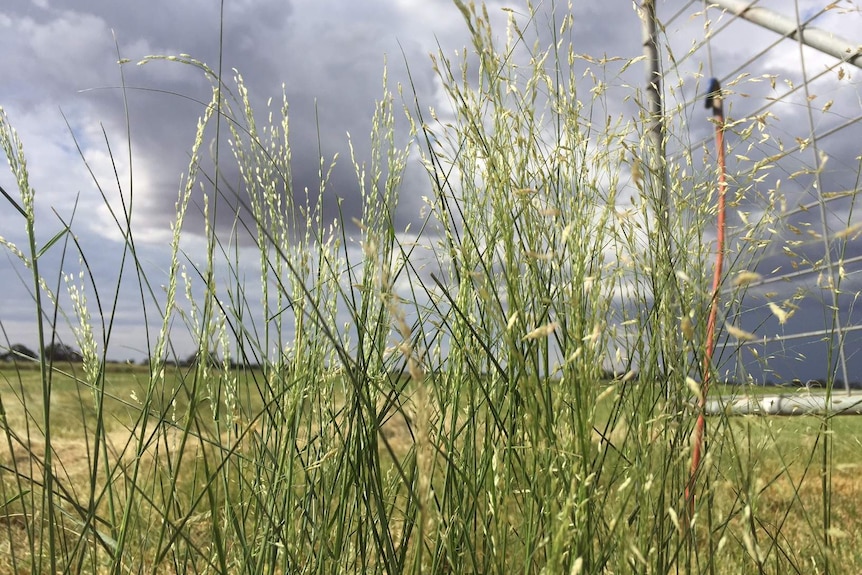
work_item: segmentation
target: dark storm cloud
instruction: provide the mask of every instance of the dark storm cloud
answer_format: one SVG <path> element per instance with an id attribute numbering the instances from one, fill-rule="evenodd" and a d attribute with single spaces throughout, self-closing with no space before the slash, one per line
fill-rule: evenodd
<path id="1" fill-rule="evenodd" d="M 280 1 L 226 4 L 223 52 L 219 55 L 219 4 L 160 2 L 125 5 L 95 0 L 73 10 L 23 6 L 5 16 L 30 38 L 12 37 L 7 51 L 22 54 L 22 58 L 5 60 L 0 70 L 5 77 L 21 77 L 25 85 L 4 94 L 4 103 L 17 111 L 44 106 L 85 109 L 73 121 L 73 130 L 87 124 L 104 124 L 115 145 L 122 145 L 124 122 L 120 78 L 111 32 L 115 32 L 121 55 L 133 62 L 149 54 L 173 55 L 186 53 L 216 69 L 222 56 L 225 83 L 231 88 L 234 67 L 242 74 L 260 121 L 266 119 L 266 100 L 281 100 L 282 84 L 290 105 L 294 190 L 304 197 L 303 189 L 317 190 L 320 153 L 327 159 L 340 155 L 330 186 L 329 217 L 335 216 L 335 197 L 343 198 L 342 209 L 348 218 L 360 212 L 358 187 L 348 153 L 347 134 L 351 134 L 358 161 L 366 161 L 375 99 L 382 97 L 384 58 L 388 56 L 390 89 L 407 80 L 405 60 L 411 64 L 417 97 L 429 105 L 433 103 L 434 87 L 427 58 L 429 46 L 418 41 L 407 11 L 385 2 L 340 2 L 326 6 L 306 3 L 296 6 Z M 154 62 L 141 67 L 130 64 L 124 67 L 130 110 L 132 141 L 139 173 L 147 173 L 146 183 L 138 186 L 139 225 L 165 228 L 174 215 L 180 174 L 186 171 L 197 118 L 204 110 L 192 100 L 209 102 L 210 87 L 200 71 L 174 63 Z M 224 161 L 220 168 L 225 183 L 233 186 L 239 181 L 237 170 Z M 401 198 L 404 211 L 418 212 L 418 193 Z M 86 152 L 98 148 L 102 143 L 79 132 Z M 411 169 L 407 188 L 417 188 L 423 183 Z M 189 221 L 188 232 L 202 232 L 201 221 Z M 229 226 L 234 219 L 223 209 L 222 225 Z M 403 129 L 403 115 L 399 108 L 395 113 Z M 204 165 L 211 178 L 215 171 Z M 403 224 L 417 215 L 403 217 Z"/>
<path id="2" fill-rule="evenodd" d="M 23 138 L 33 186 L 37 189 L 37 227 L 41 245 L 61 226 L 51 212 L 54 207 L 68 221 L 77 202 L 76 232 L 82 244 L 98 257 L 89 263 L 100 286 L 112 284 L 120 256 L 119 230 L 115 228 L 66 127 L 61 110 L 111 204 L 118 206 L 120 187 L 127 196 L 133 186 L 138 252 L 154 279 L 166 272 L 165 251 L 182 174 L 187 170 L 196 121 L 211 94 L 211 85 L 199 70 L 168 61 L 135 66 L 144 56 L 188 54 L 214 68 L 219 65 L 219 3 L 162 1 L 126 4 L 94 0 L 66 7 L 45 2 L 0 7 L 0 50 L 16 57 L 0 59 L 0 77 L 7 78 L 0 88 L 0 101 Z M 305 3 L 262 1 L 225 3 L 223 66 L 226 85 L 233 90 L 233 67 L 242 73 L 259 121 L 266 121 L 266 101 L 272 97 L 278 110 L 283 89 L 290 104 L 293 187 L 301 197 L 306 186 L 313 194 L 318 186 L 319 153 L 327 160 L 340 156 L 329 187 L 329 217 L 335 213 L 335 197 L 341 197 L 346 222 L 360 214 L 358 186 L 346 142 L 350 133 L 359 163 L 367 161 L 374 101 L 382 97 L 384 61 L 388 60 L 390 90 L 404 83 L 406 103 L 412 106 L 413 88 L 423 106 L 433 106 L 437 89 L 427 54 L 457 36 L 464 43 L 460 16 L 449 1 L 429 1 L 418 5 L 385 1 Z M 7 290 L 1 319 L 13 341 L 33 342 L 25 271 L 19 263 L 4 257 L 0 269 Z M 397 226 L 417 219 L 420 197 L 427 194 L 427 176 L 415 162 L 406 170 Z M 195 264 L 194 235 L 202 231 L 201 198 L 198 192 L 184 230 L 189 264 Z M 24 247 L 23 223 L 8 209 L 0 211 L 0 235 Z M 133 168 L 127 159 L 123 94 L 114 36 L 122 58 L 131 60 L 122 69 L 128 99 Z M 78 265 L 74 252 L 63 265 L 53 251 L 44 258 L 42 273 L 54 279 Z M 133 326 L 114 332 L 115 345 L 142 351 L 141 331 Z M 136 316 L 135 288 L 126 280 L 116 319 Z M 238 173 L 229 160 L 221 165 L 222 190 L 237 189 Z M 400 98 L 396 94 L 395 113 L 400 135 L 396 144 L 403 147 L 407 140 Z M 227 232 L 234 222 L 230 210 L 220 209 L 219 232 Z M 14 182 L 4 169 L 0 184 L 17 196 Z M 204 171 L 212 178 L 208 141 L 204 146 Z M 113 158 L 109 158 L 102 129 L 110 141 Z M 71 341 L 70 330 L 60 327 L 61 335 Z M 413 76 L 408 87 L 407 64 Z"/>

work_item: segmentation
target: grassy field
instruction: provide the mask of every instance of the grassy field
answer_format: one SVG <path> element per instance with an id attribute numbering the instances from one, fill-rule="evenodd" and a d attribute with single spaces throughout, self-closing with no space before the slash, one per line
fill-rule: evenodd
<path id="1" fill-rule="evenodd" d="M 246 389 L 231 421 L 218 422 L 205 398 L 195 414 L 188 394 L 195 368 L 168 368 L 159 389 L 150 385 L 148 368 L 107 369 L 100 403 L 91 386 L 76 378 L 82 366 L 65 365 L 54 374 L 51 393 L 52 457 L 58 502 L 61 546 L 70 553 L 97 532 L 108 547 L 116 544 L 117 505 L 128 487 L 148 494 L 136 507 L 136 521 L 148 536 L 133 543 L 138 566 L 146 570 L 179 571 L 200 564 L 212 542 L 213 505 L 224 514 L 230 506 L 249 502 L 243 483 L 288 454 L 273 451 L 279 441 L 288 441 L 279 449 L 292 453 L 302 467 L 294 470 L 295 489 L 312 489 L 314 472 L 346 457 L 350 445 L 343 432 L 360 425 L 374 433 L 366 439 L 374 446 L 389 509 L 386 529 L 397 541 L 405 529 L 412 496 L 396 480 L 417 456 L 416 385 L 400 377 L 397 407 L 380 400 L 372 411 L 378 420 L 371 425 L 350 420 L 360 414 L 348 410 L 349 382 L 337 381 L 329 391 L 307 386 L 303 393 L 309 405 L 327 400 L 324 410 L 308 417 L 284 438 L 265 430 L 269 416 L 263 370 L 241 370 L 211 374 L 212 380 L 235 379 Z M 848 574 L 862 568 L 857 548 L 862 541 L 862 518 L 854 511 L 862 490 L 859 458 L 862 417 L 839 417 L 830 422 L 831 444 L 826 478 L 818 470 L 823 423 L 822 417 L 711 417 L 708 425 L 710 477 L 703 490 L 700 512 L 709 514 L 710 531 L 695 530 L 701 545 L 719 548 L 726 564 L 710 566 L 715 572 L 728 573 L 759 555 L 767 572 L 789 563 L 804 573 L 822 552 L 824 486 L 830 498 L 829 532 L 836 544 L 831 558 Z M 0 370 L 5 439 L 1 452 L 4 545 L 9 552 L 0 563 L 0 574 L 44 569 L 29 553 L 35 539 L 46 532 L 33 521 L 42 515 L 35 493 L 44 482 L 45 447 L 39 370 Z M 611 476 L 635 465 L 625 459 L 633 444 L 673 439 L 673 421 L 632 423 L 616 411 L 615 384 L 595 384 L 598 397 L 588 451 L 602 462 Z M 439 421 L 438 433 L 448 427 L 447 452 L 468 452 L 467 440 L 488 448 L 481 435 L 490 428 L 489 413 L 476 410 L 473 420 L 466 416 L 471 410 L 469 389 L 449 426 Z M 615 489 L 597 490 L 603 512 L 621 521 L 620 527 L 611 519 L 604 528 L 637 534 L 644 510 L 623 495 L 628 487 L 613 478 L 601 480 Z M 173 550 L 161 559 L 157 550 L 171 540 L 169 532 L 157 537 L 169 500 L 186 508 L 172 521 L 181 539 L 170 544 L 187 548 L 185 560 Z M 220 486 L 217 500 L 201 500 L 222 474 L 218 467 L 237 469 L 236 484 Z M 433 489 L 445 493 L 452 488 L 449 468 L 433 472 Z M 681 554 L 685 531 L 681 509 L 670 519 Z M 485 572 L 483 568 L 455 561 L 437 571 Z M 511 546 L 497 569 L 518 561 L 519 546 Z M 523 501 L 508 493 L 509 514 L 523 513 Z M 513 535 L 524 526 L 516 514 L 505 519 Z M 322 428 L 327 425 L 341 430 L 324 442 Z M 526 466 L 531 447 L 527 442 L 519 447 Z M 687 445 L 669 446 L 685 459 Z M 135 462 L 144 462 L 137 478 L 132 478 Z M 651 490 L 649 480 L 631 489 Z M 668 453 L 654 446 L 643 454 Z M 740 388 L 719 388 L 715 391 L 740 393 Z M 154 398 L 144 410 L 142 399 L 148 394 Z M 448 520 L 442 508 L 434 521 Z M 682 568 L 682 557 L 669 562 Z M 459 425 L 470 432 L 455 433 Z M 336 512 L 341 502 L 330 502 Z"/>

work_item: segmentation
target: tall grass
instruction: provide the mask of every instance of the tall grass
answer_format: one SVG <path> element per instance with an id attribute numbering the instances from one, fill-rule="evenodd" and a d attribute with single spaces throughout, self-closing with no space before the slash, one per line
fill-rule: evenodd
<path id="1" fill-rule="evenodd" d="M 293 188 L 287 100 L 260 125 L 241 75 L 229 81 L 203 63 L 184 57 L 163 57 L 203 73 L 213 82 L 213 98 L 203 109 L 187 173 L 178 194 L 167 278 L 146 278 L 137 259 L 131 201 L 112 213 L 124 240 L 120 280 L 135 282 L 147 317 L 159 316 L 162 329 L 152 337 L 148 370 L 128 397 L 115 394 L 108 370 L 112 317 L 121 291 L 94 282 L 71 223 L 46 245 L 37 245 L 35 209 L 22 145 L 5 115 L 0 118 L 0 135 L 21 196 L 5 198 L 23 220 L 28 246 L 2 245 L 28 268 L 42 358 L 63 316 L 55 286 L 40 273 L 39 258 L 59 245 L 81 263 L 82 275 L 68 278 L 73 327 L 85 361 L 79 368 L 39 361 L 40 399 L 29 398 L 21 371 L 5 380 L 0 505 L 6 553 L 0 569 L 8 572 L 425 573 L 779 572 L 843 571 L 828 545 L 830 511 L 821 519 L 804 489 L 825 435 L 805 448 L 802 465 L 792 461 L 797 445 L 783 445 L 772 423 L 711 421 L 694 516 L 685 513 L 684 489 L 689 479 L 690 446 L 710 291 L 711 174 L 694 175 L 692 151 L 655 171 L 644 135 L 647 118 L 608 117 L 608 88 L 631 63 L 576 55 L 569 19 L 552 23 L 555 41 L 548 49 L 535 42 L 540 21 L 510 16 L 505 44 L 499 45 L 486 9 L 459 2 L 473 47 L 455 58 L 441 51 L 432 61 L 450 107 L 434 112 L 405 89 L 390 93 L 387 79 L 374 115 L 368 158 L 351 155 L 363 211 L 331 220 L 325 215 L 334 158 L 320 158 L 318 190 Z M 423 219 L 408 230 L 396 228 L 401 176 L 411 156 L 426 166 L 429 185 Z M 184 227 L 197 188 L 203 187 L 206 254 L 199 261 L 183 254 Z M 81 401 L 76 428 L 57 440 L 52 402 L 55 377 Z M 733 274 L 754 264 L 777 204 L 764 196 L 764 218 L 743 231 L 752 249 L 735 256 Z M 186 369 L 172 367 L 174 339 L 182 329 L 198 344 L 197 361 Z M 231 235 L 215 231 L 216 211 L 235 213 Z M 216 166 L 210 174 L 202 157 L 215 130 Z M 402 106 L 411 129 L 407 142 L 395 128 Z M 220 177 L 230 160 L 241 176 L 238 186 Z M 654 225 L 664 197 L 671 199 L 665 228 Z M 775 500 L 768 488 L 789 484 L 789 500 Z M 738 175 L 740 190 L 755 182 L 759 174 Z M 247 278 L 249 253 L 256 255 L 255 280 Z M 105 414 L 119 410 L 127 415 L 121 426 Z M 76 444 L 78 469 L 66 454 Z M 256 369 L 234 369 L 234 363 L 260 364 Z"/>

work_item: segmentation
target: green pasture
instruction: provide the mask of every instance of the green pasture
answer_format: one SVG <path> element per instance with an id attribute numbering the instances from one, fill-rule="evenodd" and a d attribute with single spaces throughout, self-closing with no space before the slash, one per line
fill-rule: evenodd
<path id="1" fill-rule="evenodd" d="M 446 550 L 442 559 L 460 572 L 501 571 L 513 563 L 540 561 L 521 557 L 526 545 L 522 529 L 535 528 L 543 513 L 525 492 L 548 488 L 567 478 L 559 494 L 583 487 L 573 462 L 586 457 L 595 464 L 592 495 L 604 515 L 599 539 L 628 532 L 627 539 L 641 532 L 644 513 L 657 513 L 655 498 L 630 492 L 664 490 L 665 520 L 670 526 L 667 543 L 678 555 L 671 563 L 709 559 L 683 557 L 685 537 L 695 537 L 726 559 L 709 569 L 728 574 L 759 552 L 767 564 L 795 563 L 803 573 L 806 559 L 823 553 L 816 535 L 822 528 L 822 493 L 830 495 L 830 534 L 837 543 L 833 558 L 849 573 L 862 565 L 853 548 L 860 542 L 862 519 L 853 511 L 862 486 L 859 482 L 862 417 L 834 417 L 827 430 L 823 417 L 714 417 L 708 419 L 707 479 L 703 486 L 693 531 L 686 531 L 682 493 L 652 485 L 664 461 L 685 465 L 689 452 L 682 427 L 692 418 L 666 417 L 634 421 L 638 411 L 624 412 L 626 383 L 596 383 L 589 438 L 578 443 L 560 408 L 554 443 L 543 433 L 498 445 L 491 406 L 484 404 L 481 379 L 463 382 L 455 394 L 436 404 L 441 411 L 423 425 L 417 418 L 417 393 L 426 398 L 440 393 L 431 378 L 422 386 L 393 374 L 390 385 L 360 395 L 374 404 L 367 410 L 350 404 L 358 399 L 344 378 L 332 378 L 327 383 L 292 380 L 279 390 L 266 384 L 265 370 L 212 370 L 209 382 L 193 382 L 201 374 L 193 367 L 169 367 L 154 386 L 147 367 L 107 367 L 100 390 L 81 380 L 80 365 L 58 365 L 51 379 L 52 453 L 61 517 L 66 533 L 85 522 L 84 508 L 90 511 L 93 531 L 115 545 L 116 502 L 128 486 L 149 494 L 136 508 L 134 554 L 145 568 L 175 570 L 204 560 L 214 534 L 207 524 L 216 515 L 229 516 L 255 499 L 251 483 L 268 474 L 294 492 L 294 529 L 321 528 L 305 511 L 314 511 L 336 522 L 374 512 L 363 508 L 364 489 L 380 488 L 382 529 L 394 542 L 403 541 L 411 505 L 419 505 L 401 481 L 422 454 L 422 435 L 445 455 L 430 470 L 430 486 L 438 503 L 429 522 L 458 525 L 464 512 L 505 514 L 495 527 L 499 537 L 509 538 L 504 555 L 484 542 L 469 550 Z M 29 534 L 17 518 L 39 512 L 32 495 L 44 481 L 45 444 L 39 370 L 0 369 L 5 439 L 0 455 L 6 536 L 17 549 L 17 569 L 34 567 L 26 551 Z M 214 417 L 213 403 L 225 381 L 235 381 L 240 394 L 231 416 Z M 181 539 L 172 541 L 170 530 L 156 537 L 169 500 L 177 507 L 172 523 Z M 818 472 L 825 434 L 831 436 L 826 477 Z M 353 559 L 367 569 L 381 559 L 378 550 Z M 568 393 L 557 380 L 549 401 L 562 405 Z M 637 553 L 618 544 L 606 553 L 609 560 L 618 552 L 636 561 Z M 358 466 L 364 460 L 374 461 L 377 477 L 363 476 Z M 295 530 L 294 552 L 312 553 Z M 179 557 L 173 549 L 158 561 L 165 544 L 189 548 Z M 349 487 L 337 478 L 345 465 L 352 469 Z M 502 473 L 498 466 L 509 457 L 514 468 Z M 716 386 L 719 391 L 742 393 L 746 388 Z M 539 557 L 551 542 L 536 542 Z M 521 413 L 525 417 L 540 417 L 540 409 Z M 0 563 L 0 572 L 11 572 L 12 563 Z M 571 464 L 568 475 L 552 465 Z M 329 524 L 330 536 L 339 533 L 339 525 Z M 468 470 L 478 476 L 472 481 L 462 476 Z M 135 460 L 145 462 L 133 477 Z M 632 453 L 647 461 L 628 460 Z M 293 429 L 274 429 L 274 422 Z M 349 437 L 359 429 L 363 439 Z M 567 526 L 574 536 L 578 525 Z"/>

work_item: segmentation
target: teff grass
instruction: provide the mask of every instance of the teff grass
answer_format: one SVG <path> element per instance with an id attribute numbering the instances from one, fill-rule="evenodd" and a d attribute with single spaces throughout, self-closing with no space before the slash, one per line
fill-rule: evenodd
<path id="1" fill-rule="evenodd" d="M 60 435 L 75 431 L 56 426 L 60 407 L 36 414 L 29 394 L 12 395 L 18 414 L 3 421 L 8 454 L 28 453 L 4 462 L 2 510 L 21 524 L 21 537 L 11 537 L 11 569 L 52 570 L 287 573 L 738 572 L 746 569 L 803 571 L 811 556 L 819 566 L 834 552 L 811 546 L 796 551 L 789 539 L 822 538 L 829 525 L 810 510 L 817 500 L 810 479 L 822 434 L 801 450 L 786 444 L 770 420 L 711 421 L 709 450 L 700 477 L 705 490 L 690 526 L 683 511 L 692 422 L 690 377 L 698 375 L 708 272 L 709 181 L 667 165 L 666 189 L 643 173 L 642 119 L 607 118 L 608 83 L 629 63 L 589 59 L 591 75 L 576 77 L 570 18 L 552 23 L 558 40 L 547 50 L 535 44 L 535 13 L 523 20 L 511 12 L 506 44 L 497 45 L 487 10 L 458 2 L 471 33 L 472 52 L 456 62 L 440 52 L 433 63 L 450 108 L 434 113 L 419 103 L 406 109 L 412 141 L 402 142 L 395 126 L 397 95 L 385 91 L 375 110 L 369 158 L 351 157 L 363 212 L 326 222 L 323 209 L 334 159 L 320 158 L 318 190 L 294 190 L 287 101 L 260 125 L 241 75 L 229 81 L 193 58 L 167 58 L 201 71 L 213 82 L 213 99 L 205 106 L 177 203 L 165 297 L 146 309 L 162 316 L 147 372 L 129 392 L 105 366 L 108 350 L 86 304 L 105 295 L 85 274 L 71 279 L 74 320 L 86 363 L 65 382 L 42 361 L 39 391 L 68 389 L 81 410 L 61 414 L 81 424 L 82 469 L 64 474 L 51 463 L 64 460 Z M 395 229 L 402 173 L 411 153 L 428 168 L 427 213 L 414 231 Z M 201 168 L 205 131 L 217 121 L 242 179 L 242 190 L 231 189 Z M 183 260 L 183 226 L 193 189 L 205 188 L 206 254 L 199 260 Z M 4 117 L 2 137 L 23 197 L 10 200 L 33 224 L 32 201 L 20 146 Z M 170 348 L 178 324 L 198 343 L 197 361 L 183 370 L 170 367 Z M 13 255 L 34 267 L 33 289 L 42 294 L 48 284 L 34 269 L 39 251 L 32 233 L 29 253 L 3 242 Z M 209 223 L 214 212 L 240 205 L 233 234 L 225 238 Z M 256 282 L 244 281 L 240 263 L 248 239 L 257 246 Z M 664 229 L 654 227 L 657 201 L 666 194 L 675 206 Z M 117 219 L 131 259 L 136 257 L 129 214 Z M 150 301 L 149 279 L 138 276 L 142 301 Z M 232 369 L 231 361 L 260 363 L 259 369 Z M 24 389 L 26 376 L 17 373 L 10 388 Z M 624 374 L 603 382 L 608 370 Z"/>

